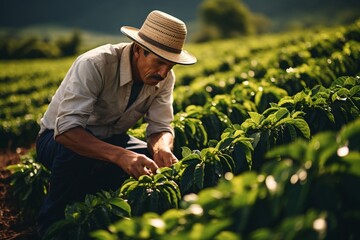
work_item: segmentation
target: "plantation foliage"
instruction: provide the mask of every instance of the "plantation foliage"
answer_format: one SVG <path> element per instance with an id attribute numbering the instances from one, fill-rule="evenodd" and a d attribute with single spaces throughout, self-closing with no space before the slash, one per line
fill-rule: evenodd
<path id="1" fill-rule="evenodd" d="M 95 239 L 326 239 L 359 239 L 360 207 L 360 192 L 356 190 L 360 183 L 360 64 L 360 20 L 348 26 L 251 38 L 234 39 L 189 46 L 200 61 L 192 67 L 175 66 L 178 78 L 174 99 L 175 118 L 172 124 L 176 134 L 174 152 L 180 161 L 170 168 L 161 168 L 155 175 L 129 179 L 116 192 L 102 192 L 95 195 L 88 195 L 84 201 L 68 206 L 65 213 L 66 218 L 54 224 L 47 233 L 46 239 L 82 239 L 90 236 Z M 34 142 L 38 128 L 38 122 L 49 101 L 73 59 L 44 61 L 1 62 L 0 90 L 1 102 L 1 147 L 13 147 Z M 8 168 L 13 171 L 12 184 L 25 209 L 39 207 L 29 197 L 42 199 L 46 195 L 48 172 L 28 157 L 20 164 Z M 144 140 L 146 122 L 140 121 L 129 133 Z M 27 194 L 18 194 L 20 189 Z"/>

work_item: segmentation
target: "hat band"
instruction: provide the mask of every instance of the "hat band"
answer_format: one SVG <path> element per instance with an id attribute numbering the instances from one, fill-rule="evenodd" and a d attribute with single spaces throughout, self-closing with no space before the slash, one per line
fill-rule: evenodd
<path id="1" fill-rule="evenodd" d="M 138 34 L 142 39 L 151 44 L 163 50 L 174 53 L 180 54 L 182 50 L 181 49 L 177 49 L 167 46 L 152 39 L 148 37 L 139 31 Z"/>

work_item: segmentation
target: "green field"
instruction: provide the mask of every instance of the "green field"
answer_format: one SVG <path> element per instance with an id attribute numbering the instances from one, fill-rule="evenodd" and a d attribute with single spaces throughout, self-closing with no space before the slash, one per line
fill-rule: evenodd
<path id="1" fill-rule="evenodd" d="M 181 161 L 175 167 L 163 169 L 153 177 L 142 177 L 138 180 L 130 179 L 117 193 L 100 193 L 68 208 L 67 218 L 53 229 L 50 235 L 76 239 L 91 232 L 96 239 L 266 239 L 274 236 L 278 239 L 359 239 L 360 210 L 358 206 L 360 196 L 353 186 L 360 184 L 360 74 L 360 20 L 350 25 L 328 29 L 311 29 L 302 31 L 218 41 L 201 44 L 189 44 L 188 50 L 198 57 L 198 63 L 192 66 L 175 66 L 177 80 L 174 95 L 175 119 L 173 123 L 176 135 L 174 152 Z M 0 136 L 0 148 L 12 149 L 34 143 L 38 129 L 38 123 L 50 100 L 75 57 L 65 59 L 45 60 L 0 61 Z M 24 201 L 42 198 L 47 191 L 36 191 L 30 183 L 36 182 L 36 186 L 47 186 L 47 172 L 30 156 L 19 166 L 13 167 L 14 179 L 26 178 L 30 173 L 32 181 L 14 181 L 14 186 L 21 190 L 17 195 Z M 139 138 L 144 138 L 145 121 L 128 131 Z M 28 203 L 25 208 L 37 208 Z"/>
<path id="2" fill-rule="evenodd" d="M 305 87 L 311 87 L 319 82 L 327 87 L 336 77 L 346 75 L 355 76 L 358 70 L 357 55 L 358 43 L 354 42 L 357 32 L 348 31 L 346 34 L 354 34 L 354 40 L 346 42 L 345 28 L 337 28 L 287 33 L 280 35 L 271 35 L 213 42 L 205 44 L 190 45 L 188 49 L 198 57 L 198 63 L 190 68 L 176 65 L 177 81 L 174 105 L 176 112 L 183 110 L 190 104 L 204 105 L 206 101 L 216 95 L 230 92 L 234 85 L 248 80 L 264 87 L 270 85 L 285 89 L 289 95 L 293 95 Z M 39 120 L 56 89 L 75 57 L 51 60 L 52 59 L 9 61 L 0 61 L 0 110 L 1 121 L 0 128 L 1 139 L 0 148 L 14 148 L 30 144 L 34 141 L 38 128 Z M 329 63 L 331 58 L 335 58 L 333 62 Z"/>

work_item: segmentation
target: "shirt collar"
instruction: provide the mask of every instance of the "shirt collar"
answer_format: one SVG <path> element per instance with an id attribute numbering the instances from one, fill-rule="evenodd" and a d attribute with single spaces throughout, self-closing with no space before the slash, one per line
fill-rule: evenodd
<path id="1" fill-rule="evenodd" d="M 129 44 L 125 46 L 121 54 L 120 65 L 120 86 L 123 86 L 132 81 L 132 77 L 131 64 L 130 57 L 132 46 L 132 44 Z"/>
<path id="2" fill-rule="evenodd" d="M 133 43 L 129 43 L 131 44 L 126 45 L 123 50 L 121 54 L 120 65 L 120 86 L 123 86 L 133 81 L 133 79 L 131 67 L 131 63 L 130 58 L 131 60 L 131 55 L 132 47 Z M 157 90 L 160 86 L 160 82 L 154 86 L 149 86 L 145 84 L 144 86 L 150 87 L 152 88 L 153 87 Z"/>

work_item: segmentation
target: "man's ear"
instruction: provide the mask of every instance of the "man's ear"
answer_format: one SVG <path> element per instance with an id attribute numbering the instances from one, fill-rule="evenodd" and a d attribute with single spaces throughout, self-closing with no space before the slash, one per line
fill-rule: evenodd
<path id="1" fill-rule="evenodd" d="M 136 43 L 134 43 L 133 50 L 134 56 L 138 57 L 140 53 L 141 49 L 141 47 Z"/>

